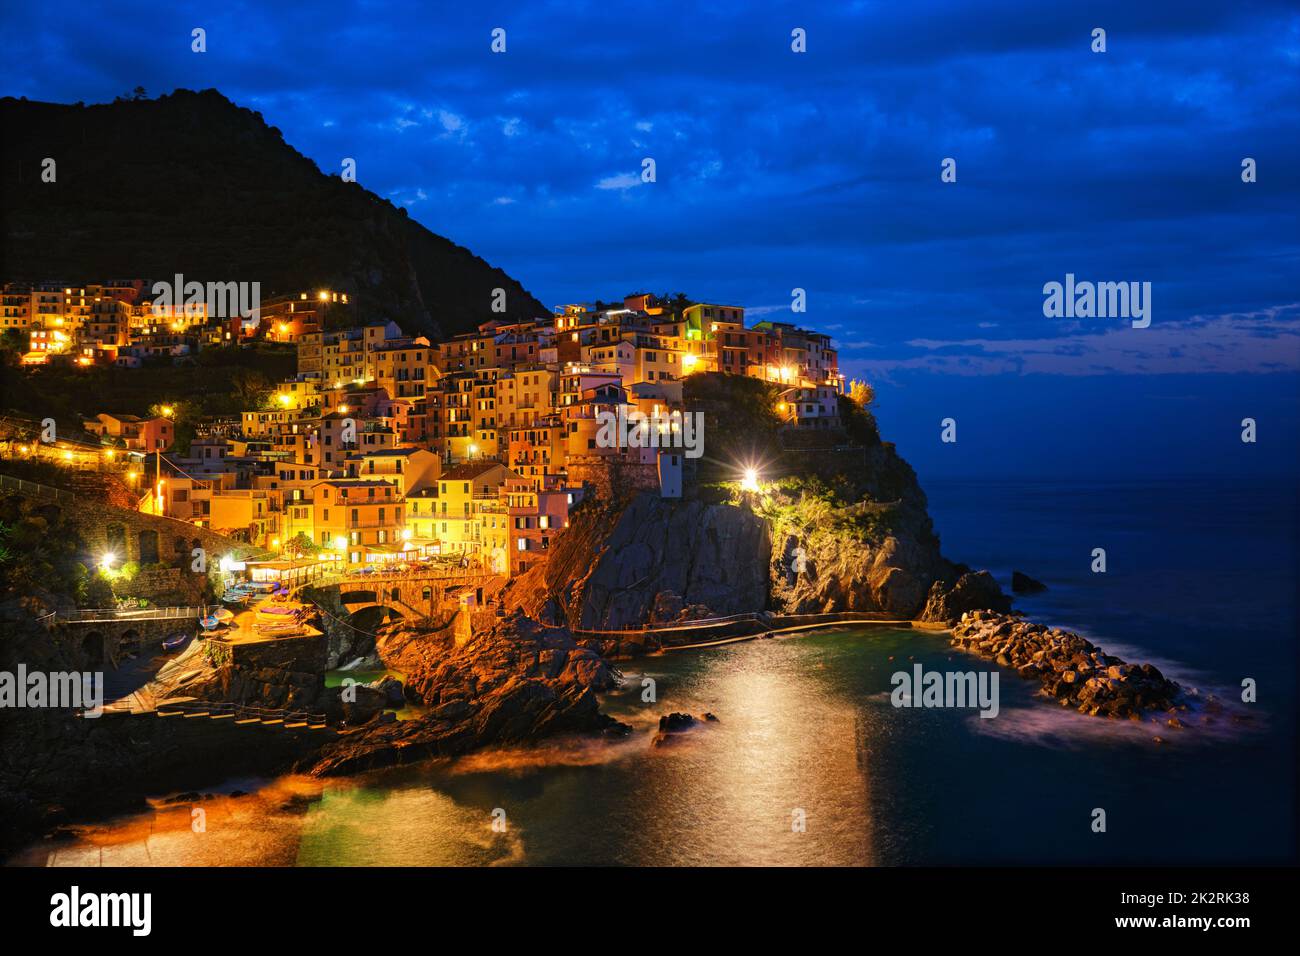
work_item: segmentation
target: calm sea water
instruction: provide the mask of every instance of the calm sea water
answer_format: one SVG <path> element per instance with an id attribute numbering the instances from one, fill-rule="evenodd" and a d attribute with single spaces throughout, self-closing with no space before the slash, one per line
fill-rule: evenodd
<path id="1" fill-rule="evenodd" d="M 1259 699 L 1243 724 L 1223 719 L 1178 730 L 1148 723 L 1105 721 L 1065 712 L 1033 694 L 1037 686 L 1002 673 L 1000 716 L 986 721 L 972 711 L 896 709 L 889 704 L 890 674 L 919 662 L 928 669 L 986 669 L 986 664 L 952 651 L 943 636 L 903 630 L 847 629 L 668 655 L 628 664 L 626 688 L 609 699 L 607 709 L 638 728 L 630 740 L 615 745 L 556 742 L 534 751 L 497 752 L 326 783 L 299 778 L 228 783 L 252 794 L 206 801 L 207 832 L 192 832 L 189 806 L 157 808 L 33 847 L 21 861 L 40 864 L 649 864 L 861 864 L 1283 861 L 1292 858 L 1296 822 L 1296 491 L 1294 485 L 930 483 L 926 487 L 947 555 L 993 571 L 1007 585 L 1014 567 L 1050 584 L 1050 591 L 1018 603 L 1035 618 L 1070 627 L 1128 659 L 1151 661 L 1182 682 L 1235 700 L 1243 677 L 1258 681 Z M 649 746 L 659 713 L 712 711 L 720 718 L 667 749 Z M 1089 571 L 1096 546 L 1107 549 L 1107 574 Z M 657 703 L 641 703 L 643 679 L 654 679 Z M 1094 808 L 1106 810 L 1106 833 L 1091 832 Z M 504 811 L 505 832 L 492 829 L 493 810 Z"/>

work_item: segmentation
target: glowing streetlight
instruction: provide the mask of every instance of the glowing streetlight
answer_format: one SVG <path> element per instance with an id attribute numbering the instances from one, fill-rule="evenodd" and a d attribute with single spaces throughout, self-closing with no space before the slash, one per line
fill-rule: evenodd
<path id="1" fill-rule="evenodd" d="M 101 571 L 106 572 L 110 572 L 116 559 L 115 555 L 112 551 L 104 553 L 101 557 L 99 564 Z"/>
<path id="2" fill-rule="evenodd" d="M 345 537 L 341 536 L 337 536 L 333 540 L 334 549 L 341 553 L 345 551 L 347 546 L 347 541 Z"/>
<path id="3" fill-rule="evenodd" d="M 281 405 L 287 408 L 291 403 L 291 396 L 281 393 L 283 394 L 279 394 L 278 399 Z"/>
<path id="4" fill-rule="evenodd" d="M 323 290 L 318 293 L 318 299 L 323 302 L 328 301 L 330 292 Z"/>
<path id="5" fill-rule="evenodd" d="M 281 543 L 279 537 L 275 537 L 271 539 L 271 545 L 272 549 L 278 549 Z"/>
<path id="6" fill-rule="evenodd" d="M 402 529 L 401 535 L 402 539 L 408 541 L 412 538 L 412 530 L 408 528 Z"/>
<path id="7" fill-rule="evenodd" d="M 468 449 L 468 453 L 471 458 L 477 454 L 479 450 L 477 444 L 470 444 Z"/>
<path id="8" fill-rule="evenodd" d="M 742 482 L 740 487 L 742 491 L 756 492 L 760 490 L 759 485 L 759 475 L 757 469 L 750 467 L 744 470 Z"/>
<path id="9" fill-rule="evenodd" d="M 160 408 L 160 412 L 163 417 L 169 418 L 173 416 L 175 410 L 173 406 L 169 405 L 162 405 Z"/>

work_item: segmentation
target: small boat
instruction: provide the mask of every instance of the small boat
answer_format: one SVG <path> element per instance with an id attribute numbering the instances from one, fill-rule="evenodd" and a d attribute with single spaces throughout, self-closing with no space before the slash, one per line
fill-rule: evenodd
<path id="1" fill-rule="evenodd" d="M 200 624 L 206 630 L 213 630 L 219 627 L 230 623 L 234 618 L 234 614 L 229 609 L 221 608 L 215 611 L 211 614 L 204 617 L 200 618 Z"/>
<path id="2" fill-rule="evenodd" d="M 162 643 L 162 647 L 164 651 L 172 651 L 181 648 L 189 640 L 190 635 L 183 633 L 178 633 L 166 639 Z"/>

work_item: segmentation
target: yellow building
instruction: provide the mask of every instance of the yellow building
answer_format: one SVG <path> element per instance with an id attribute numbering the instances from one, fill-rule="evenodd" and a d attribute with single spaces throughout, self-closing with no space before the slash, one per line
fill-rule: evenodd
<path id="1" fill-rule="evenodd" d="M 559 383 L 558 370 L 541 365 L 519 367 L 500 376 L 496 388 L 497 425 L 501 432 L 517 427 L 528 425 L 554 412 Z"/>
<path id="2" fill-rule="evenodd" d="M 349 565 L 379 562 L 400 556 L 405 542 L 404 502 L 394 485 L 382 480 L 333 479 L 317 483 L 313 490 L 313 518 L 315 541 L 325 552 L 336 554 Z"/>
<path id="3" fill-rule="evenodd" d="M 461 553 L 475 558 L 490 567 L 507 567 L 508 515 L 501 496 L 501 491 L 509 481 L 517 481 L 521 477 L 499 462 L 491 461 L 474 461 L 454 466 L 440 476 L 434 530 L 443 554 Z"/>
<path id="4" fill-rule="evenodd" d="M 271 540 L 280 536 L 280 508 L 278 491 L 266 489 L 230 489 L 210 492 L 207 526 L 211 529 L 261 547 L 269 547 Z"/>
<path id="5" fill-rule="evenodd" d="M 427 338 L 418 337 L 387 341 L 373 349 L 376 384 L 385 391 L 390 398 L 416 399 L 424 397 L 427 385 L 436 378 L 437 372 L 432 361 L 433 351 Z"/>

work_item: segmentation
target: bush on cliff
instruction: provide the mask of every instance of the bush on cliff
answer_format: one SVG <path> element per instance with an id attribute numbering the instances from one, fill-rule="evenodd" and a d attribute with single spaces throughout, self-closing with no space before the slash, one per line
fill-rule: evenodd
<path id="1" fill-rule="evenodd" d="M 75 527 L 65 520 L 58 506 L 17 494 L 0 496 L 0 600 L 42 592 L 84 606 L 90 573 L 83 540 Z"/>

